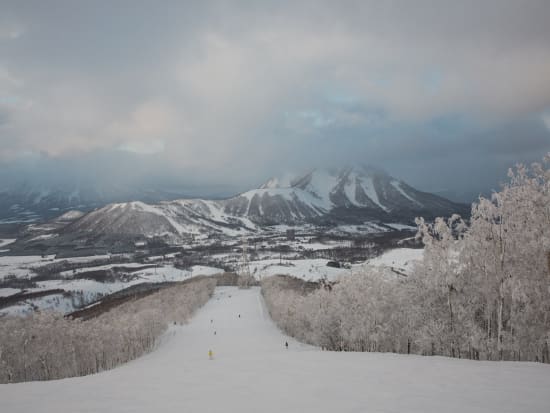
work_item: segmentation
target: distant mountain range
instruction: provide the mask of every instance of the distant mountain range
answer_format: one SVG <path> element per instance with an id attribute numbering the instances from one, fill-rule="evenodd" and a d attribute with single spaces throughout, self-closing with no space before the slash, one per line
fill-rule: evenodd
<path id="1" fill-rule="evenodd" d="M 150 203 L 157 203 L 163 201 L 189 197 L 196 193 L 224 193 L 218 188 L 205 188 L 205 190 L 197 190 L 197 188 L 185 188 L 156 185 L 143 185 L 107 184 L 103 181 L 99 184 L 57 185 L 33 184 L 27 182 L 8 189 L 0 190 L 0 223 L 10 223 L 14 222 L 27 223 L 47 220 L 58 216 L 67 211 L 78 210 L 86 212 L 113 203 L 128 202 L 134 200 Z"/>
<path id="2" fill-rule="evenodd" d="M 357 224 L 369 222 L 404 224 L 413 224 L 415 217 L 422 216 L 429 219 L 439 216 L 448 216 L 454 213 L 467 214 L 468 209 L 465 205 L 456 203 L 435 195 L 419 191 L 381 171 L 366 167 L 350 167 L 337 170 L 326 170 L 318 169 L 293 179 L 284 180 L 272 178 L 258 188 L 221 200 L 183 199 L 150 204 L 139 201 L 110 204 L 82 215 L 74 214 L 68 218 L 54 221 L 56 229 L 63 238 L 93 241 L 118 238 L 135 239 L 146 237 L 159 237 L 174 241 L 192 237 L 216 234 L 231 236 L 258 231 L 265 227 L 277 225 L 302 225 L 307 224 L 323 226 Z"/>

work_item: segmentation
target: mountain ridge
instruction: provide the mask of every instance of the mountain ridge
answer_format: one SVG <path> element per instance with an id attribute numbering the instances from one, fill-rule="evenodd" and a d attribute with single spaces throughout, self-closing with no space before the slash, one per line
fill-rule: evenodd
<path id="1" fill-rule="evenodd" d="M 173 200 L 150 204 L 139 201 L 110 204 L 78 217 L 63 229 L 64 233 L 85 237 L 97 238 L 122 236 L 129 237 L 162 237 L 174 241 L 191 236 L 195 237 L 207 234 L 221 234 L 229 236 L 255 232 L 272 225 L 335 225 L 358 224 L 369 222 L 412 224 L 416 216 L 431 218 L 466 212 L 465 206 L 435 195 L 419 191 L 382 171 L 369 168 L 348 167 L 336 170 L 315 169 L 292 180 L 271 178 L 259 187 L 221 200 L 211 200 L 198 198 Z"/>

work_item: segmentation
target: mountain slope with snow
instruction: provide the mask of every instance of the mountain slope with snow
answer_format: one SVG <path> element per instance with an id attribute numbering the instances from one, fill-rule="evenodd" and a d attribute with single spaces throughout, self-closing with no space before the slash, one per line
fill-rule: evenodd
<path id="1" fill-rule="evenodd" d="M 331 171 L 325 170 L 315 170 L 294 180 L 272 178 L 260 187 L 223 200 L 189 199 L 163 202 L 152 205 L 141 202 L 113 204 L 95 210 L 75 220 L 64 228 L 63 233 L 82 238 L 95 239 L 109 237 L 162 237 L 175 240 L 203 234 L 221 234 L 236 236 L 259 230 L 265 226 L 284 224 L 289 225 L 316 224 L 361 224 L 368 222 L 411 224 L 416 216 L 422 216 L 429 219 L 438 216 L 447 216 L 456 212 L 465 213 L 465 207 L 437 196 L 419 191 L 385 173 L 365 167 Z"/>
<path id="2" fill-rule="evenodd" d="M 421 192 L 381 171 L 366 167 L 350 168 L 336 170 L 315 170 L 289 182 L 272 178 L 258 189 L 249 191 L 224 202 L 226 212 L 239 216 L 247 216 L 258 224 L 316 222 L 331 221 L 343 223 L 361 223 L 367 220 L 378 220 L 386 222 L 412 222 L 416 216 L 423 216 L 427 218 L 450 215 L 455 212 L 464 213 L 465 207 L 432 194 Z"/>
<path id="3" fill-rule="evenodd" d="M 204 233 L 223 233 L 227 235 L 238 235 L 241 230 L 254 230 L 255 226 L 251 221 L 245 218 L 238 218 L 225 213 L 222 205 L 215 201 L 191 200 L 180 200 L 151 205 L 139 201 L 127 203 L 114 204 L 92 211 L 74 222 L 64 229 L 64 233 L 75 234 L 88 234 L 93 237 L 95 236 L 164 237 L 176 239 L 182 236 L 196 235 Z"/>
<path id="4" fill-rule="evenodd" d="M 158 349 L 152 353 L 112 370 L 89 376 L 46 382 L 34 382 L 0 385 L 0 410 L 13 413 L 32 412 L 56 413 L 64 411 L 85 412 L 243 412 L 287 413 L 366 412 L 461 412 L 548 412 L 550 401 L 547 384 L 550 380 L 549 365 L 521 362 L 493 362 L 375 353 L 329 352 L 301 344 L 281 333 L 269 318 L 258 289 L 240 290 L 235 287 L 216 288 L 215 296 L 194 317 L 188 325 L 171 329 Z M 208 350 L 213 350 L 214 360 L 208 360 Z M 283 345 L 289 343 L 288 351 Z"/>

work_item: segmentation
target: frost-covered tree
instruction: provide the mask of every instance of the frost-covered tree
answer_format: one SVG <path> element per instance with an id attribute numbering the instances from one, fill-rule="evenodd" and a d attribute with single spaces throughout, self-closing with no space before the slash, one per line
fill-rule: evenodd
<path id="1" fill-rule="evenodd" d="M 429 334 L 445 300 L 449 308 L 447 319 L 438 318 L 442 330 L 436 334 L 457 344 L 455 350 L 474 358 L 481 357 L 492 359 L 523 359 L 548 361 L 548 334 L 550 327 L 548 316 L 550 301 L 549 289 L 550 215 L 550 172 L 546 166 L 547 158 L 544 164 L 535 164 L 530 168 L 520 165 L 509 171 L 510 182 L 489 199 L 481 197 L 473 206 L 469 225 L 452 219 L 447 222 L 440 219 L 431 225 L 419 220 L 419 232 L 426 246 L 424 264 L 417 269 L 415 277 L 426 293 L 423 302 L 434 307 L 425 312 L 430 322 L 425 324 Z M 439 286 L 447 290 L 447 294 L 429 286 Z"/>
<path id="2" fill-rule="evenodd" d="M 424 354 L 435 354 L 476 359 L 550 361 L 550 173 L 548 156 L 543 164 L 533 164 L 531 168 L 520 165 L 509 171 L 510 181 L 489 199 L 481 197 L 472 207 L 472 213 L 468 223 L 456 215 L 448 219 L 439 218 L 430 223 L 418 218 L 418 235 L 425 245 L 424 260 L 408 278 L 398 277 L 381 269 L 370 268 L 340 280 L 329 290 L 322 288 L 305 296 L 286 288 L 284 279 L 275 278 L 262 281 L 262 290 L 271 315 L 282 329 L 300 339 L 333 350 L 414 352 Z"/>
<path id="3" fill-rule="evenodd" d="M 428 224 L 422 219 L 417 219 L 418 231 L 418 237 L 422 239 L 425 246 L 425 251 L 423 263 L 417 267 L 416 272 L 419 301 L 426 311 L 420 311 L 427 322 L 421 328 L 428 339 L 442 347 L 438 350 L 456 356 L 456 343 L 460 334 L 462 320 L 458 319 L 457 295 L 461 293 L 464 287 L 464 281 L 460 270 L 459 253 L 461 245 L 458 238 L 462 237 L 466 225 L 458 215 L 454 215 L 449 219 L 437 218 L 433 224 Z M 442 331 L 449 342 L 442 342 Z"/>
<path id="4" fill-rule="evenodd" d="M 185 323 L 195 310 L 206 302 L 211 296 L 216 284 L 216 280 L 204 278 L 162 289 L 157 292 L 143 298 L 129 301 L 95 318 L 85 321 L 68 319 L 57 313 L 37 312 L 25 317 L 11 316 L 0 319 L 0 383 L 35 380 L 45 380 L 90 374 L 109 369 L 140 356 L 154 348 L 160 335 L 165 332 L 170 323 Z"/>

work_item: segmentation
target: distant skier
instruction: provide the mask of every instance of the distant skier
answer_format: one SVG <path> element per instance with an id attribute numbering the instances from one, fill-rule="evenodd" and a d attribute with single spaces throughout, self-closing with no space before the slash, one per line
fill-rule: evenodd
<path id="1" fill-rule="evenodd" d="M 213 360 L 213 351 L 210 349 L 208 352 L 208 356 L 210 360 Z"/>
<path id="2" fill-rule="evenodd" d="M 214 331 L 214 335 L 216 335 L 216 331 Z"/>
<path id="3" fill-rule="evenodd" d="M 238 314 L 238 318 L 241 318 L 241 316 L 242 315 Z"/>
<path id="4" fill-rule="evenodd" d="M 288 342 L 285 342 L 285 346 L 288 351 Z"/>
<path id="5" fill-rule="evenodd" d="M 213 319 L 211 319 L 211 323 L 213 323 Z"/>

